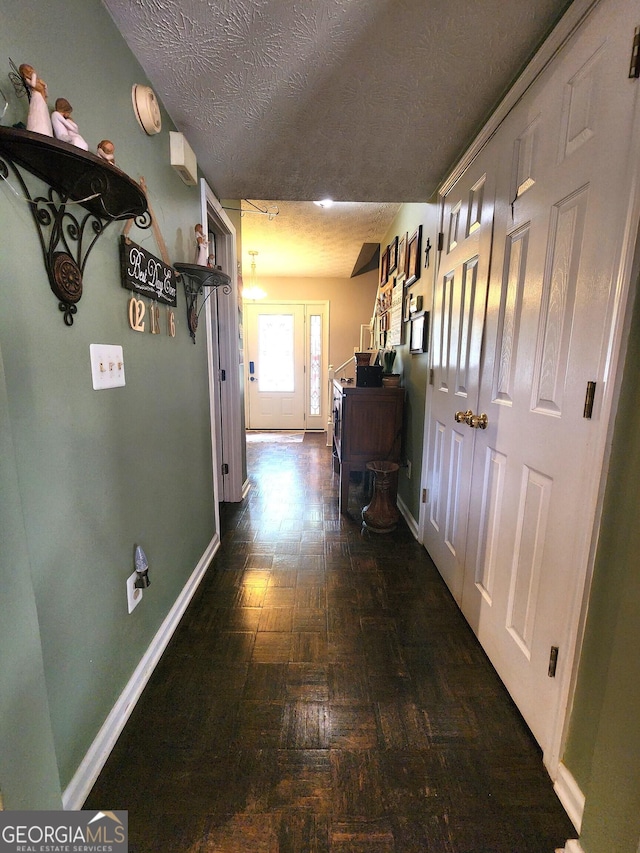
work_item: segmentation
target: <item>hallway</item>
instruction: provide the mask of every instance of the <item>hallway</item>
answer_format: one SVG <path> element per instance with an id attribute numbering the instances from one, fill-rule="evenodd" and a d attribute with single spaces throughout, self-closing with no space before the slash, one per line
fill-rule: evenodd
<path id="1" fill-rule="evenodd" d="M 361 535 L 358 517 L 363 492 L 353 483 L 350 498 L 351 520 L 338 515 L 338 481 L 323 434 L 306 434 L 302 443 L 248 443 L 251 491 L 243 503 L 222 506 L 222 545 L 84 807 L 128 810 L 131 853 L 465 853 L 551 853 L 576 833 L 553 792 L 540 752 L 427 555 L 404 525 L 388 536 Z"/>

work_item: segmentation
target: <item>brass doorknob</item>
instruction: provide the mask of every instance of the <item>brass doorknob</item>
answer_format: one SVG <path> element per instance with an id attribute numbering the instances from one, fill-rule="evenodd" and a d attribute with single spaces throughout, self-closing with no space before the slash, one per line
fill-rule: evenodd
<path id="1" fill-rule="evenodd" d="M 488 416 L 484 413 L 480 415 L 472 415 L 467 421 L 468 425 L 475 429 L 486 429 L 488 425 Z"/>
<path id="2" fill-rule="evenodd" d="M 468 422 L 468 418 L 473 416 L 472 409 L 465 412 L 461 411 L 457 411 L 454 416 L 455 423 L 463 423 Z"/>

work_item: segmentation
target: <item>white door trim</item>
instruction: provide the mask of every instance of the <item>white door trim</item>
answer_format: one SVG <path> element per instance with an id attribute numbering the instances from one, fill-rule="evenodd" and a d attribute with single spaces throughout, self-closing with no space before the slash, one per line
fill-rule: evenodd
<path id="1" fill-rule="evenodd" d="M 211 299 L 206 302 L 206 329 L 211 410 L 211 420 L 216 510 L 219 501 L 238 502 L 243 499 L 243 463 L 242 444 L 245 440 L 242 425 L 239 334 L 237 256 L 235 227 L 205 180 L 201 178 L 201 218 L 204 232 L 207 237 L 208 220 L 212 219 L 223 234 L 224 239 L 218 240 L 216 260 L 231 277 L 231 294 L 221 294 L 217 302 L 217 312 L 212 311 Z M 219 338 L 220 367 L 225 370 L 225 382 L 221 381 L 216 365 L 218 360 L 214 351 L 214 335 Z M 225 452 L 225 460 L 218 459 L 218 436 L 222 439 Z M 223 477 L 220 472 L 223 461 L 229 466 L 229 473 Z M 218 318 L 214 328 L 214 312 Z M 222 403 L 218 412 L 217 400 Z"/>

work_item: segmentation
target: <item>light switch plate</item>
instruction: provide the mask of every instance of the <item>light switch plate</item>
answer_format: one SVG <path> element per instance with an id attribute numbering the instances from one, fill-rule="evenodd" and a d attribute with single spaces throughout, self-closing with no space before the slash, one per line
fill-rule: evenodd
<path id="1" fill-rule="evenodd" d="M 93 387 L 94 391 L 125 385 L 124 363 L 122 346 L 116 345 L 90 344 L 90 353 Z"/>

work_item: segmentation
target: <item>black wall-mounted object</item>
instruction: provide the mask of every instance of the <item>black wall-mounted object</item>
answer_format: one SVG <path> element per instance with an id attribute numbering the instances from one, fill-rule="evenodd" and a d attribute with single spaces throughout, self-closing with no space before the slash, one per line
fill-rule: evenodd
<path id="1" fill-rule="evenodd" d="M 50 286 L 59 303 L 66 325 L 72 325 L 83 290 L 83 275 L 87 259 L 94 245 L 110 223 L 117 220 L 134 219 L 139 228 L 148 228 L 151 224 L 146 197 L 140 186 L 121 170 L 93 154 L 70 144 L 42 134 L 16 128 L 0 127 L 0 178 L 8 180 L 10 168 L 18 181 L 33 216 L 41 246 Z M 49 185 L 45 196 L 39 188 L 30 190 L 27 181 L 27 173 Z"/>
<path id="2" fill-rule="evenodd" d="M 120 251 L 122 286 L 137 293 L 167 305 L 176 307 L 177 301 L 177 294 L 176 273 L 173 267 L 169 266 L 142 247 L 134 243 L 122 234 L 120 241 Z"/>
<path id="3" fill-rule="evenodd" d="M 200 311 L 214 289 L 221 288 L 223 293 L 229 294 L 232 290 L 230 277 L 219 269 L 207 267 L 201 265 L 184 263 L 177 263 L 173 265 L 183 281 L 187 306 L 187 317 L 189 330 L 194 344 Z M 198 296 L 204 292 L 205 288 L 210 290 L 198 310 Z"/>
<path id="4" fill-rule="evenodd" d="M 383 368 L 379 365 L 370 365 L 366 366 L 356 366 L 356 387 L 382 387 L 382 376 Z"/>

